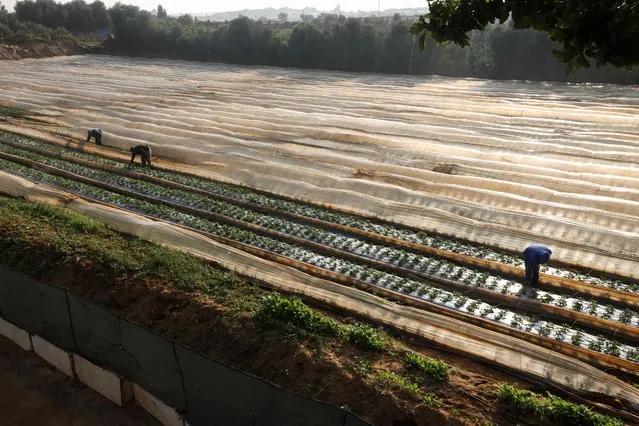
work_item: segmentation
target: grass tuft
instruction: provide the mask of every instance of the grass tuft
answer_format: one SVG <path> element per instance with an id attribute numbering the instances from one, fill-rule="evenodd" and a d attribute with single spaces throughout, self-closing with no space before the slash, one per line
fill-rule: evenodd
<path id="1" fill-rule="evenodd" d="M 346 332 L 348 341 L 364 349 L 375 351 L 381 351 L 384 347 L 385 340 L 381 333 L 369 326 L 364 324 L 355 324 L 347 327 Z"/>
<path id="2" fill-rule="evenodd" d="M 407 393 L 416 398 L 420 398 L 420 386 L 409 378 L 407 377 L 383 370 L 378 370 L 377 373 L 381 381 L 385 383 L 398 390 L 403 391 Z"/>
<path id="3" fill-rule="evenodd" d="M 433 359 L 428 359 L 412 351 L 408 351 L 405 355 L 405 362 L 409 368 L 415 368 L 421 370 L 434 380 L 442 382 L 447 380 L 449 376 L 450 368 L 445 362 Z"/>
<path id="4" fill-rule="evenodd" d="M 575 404 L 549 394 L 545 397 L 539 394 L 526 390 L 520 389 L 510 385 L 505 384 L 501 384 L 499 390 L 499 399 L 524 414 L 533 415 L 544 421 L 559 425 L 574 426 L 622 426 L 623 424 L 620 420 L 594 412 L 584 405 Z"/>
<path id="5" fill-rule="evenodd" d="M 427 405 L 433 408 L 441 408 L 442 404 L 441 401 L 434 396 L 429 394 L 423 396 L 422 401 Z"/>
<path id="6" fill-rule="evenodd" d="M 337 336 L 341 333 L 340 325 L 332 319 L 313 311 L 307 306 L 297 297 L 288 297 L 274 294 L 266 297 L 260 309 L 256 314 L 255 318 L 258 323 L 267 326 L 273 326 L 279 328 L 284 328 L 290 325 L 296 328 L 312 334 L 318 334 L 326 336 Z"/>
<path id="7" fill-rule="evenodd" d="M 264 298 L 263 302 L 255 317 L 256 321 L 263 326 L 278 328 L 293 333 L 310 337 L 336 337 L 341 338 L 363 349 L 368 350 L 380 351 L 384 348 L 385 338 L 380 332 L 365 324 L 354 324 L 346 326 L 341 325 L 331 318 L 316 312 L 307 306 L 298 297 L 291 297 L 275 294 L 271 294 Z"/>

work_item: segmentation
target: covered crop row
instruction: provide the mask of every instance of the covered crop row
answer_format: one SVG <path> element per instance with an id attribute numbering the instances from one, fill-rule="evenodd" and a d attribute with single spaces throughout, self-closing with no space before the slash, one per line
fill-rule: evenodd
<path id="1" fill-rule="evenodd" d="M 177 68 L 170 61 L 88 57 L 4 64 L 6 84 L 0 88 L 1 103 L 47 115 L 44 119 L 62 126 L 48 126 L 81 141 L 88 126 L 105 130 L 105 146 L 122 149 L 148 142 L 161 157 L 192 163 L 194 168 L 218 179 L 339 208 L 510 251 L 517 256 L 526 244 L 537 242 L 554 247 L 553 260 L 637 279 L 639 222 L 639 175 L 628 159 L 637 158 L 636 95 L 614 88 L 439 79 L 392 78 L 265 69 L 184 64 Z M 87 102 L 86 87 L 93 87 L 91 102 Z M 125 69 L 131 71 L 126 79 L 116 78 Z"/>
<path id="2" fill-rule="evenodd" d="M 304 203 L 288 200 L 243 187 L 159 169 L 136 169 L 136 172 L 206 191 L 224 197 L 246 201 L 259 205 L 270 207 L 285 212 L 290 212 L 332 223 L 338 224 L 413 243 L 509 265 L 523 269 L 523 261 L 518 257 L 497 251 L 485 246 L 480 246 L 455 240 L 395 226 L 370 219 Z M 543 265 L 541 271 L 556 277 L 563 277 L 589 284 L 629 293 L 639 294 L 639 284 L 606 277 L 586 274 L 571 270 Z M 69 150 L 57 145 L 1 131 L 0 136 L 4 139 L 22 144 L 28 147 L 43 149 L 60 154 L 70 155 L 78 158 L 119 168 L 128 168 L 127 163 L 75 150 Z"/>
<path id="3" fill-rule="evenodd" d="M 457 289 L 478 295 L 477 289 L 484 289 L 504 295 L 518 297 L 523 289 L 520 283 L 499 276 L 477 271 L 463 264 L 458 264 L 435 258 L 406 252 L 392 247 L 374 244 L 324 229 L 245 209 L 214 198 L 180 190 L 167 188 L 151 183 L 110 173 L 59 159 L 51 158 L 0 143 L 2 152 L 20 156 L 117 187 L 131 190 L 138 193 L 257 225 L 261 227 L 325 245 L 332 248 L 386 263 L 393 266 L 423 274 L 427 277 L 438 277 L 458 283 Z M 573 295 L 560 294 L 538 290 L 534 298 L 542 303 L 554 306 L 554 309 L 544 311 L 555 313 L 560 319 L 573 320 L 564 310 L 568 309 L 604 320 L 609 320 L 636 327 L 639 323 L 639 313 L 629 309 L 618 309 L 611 305 Z M 493 300 L 522 308 L 526 307 L 526 303 L 501 298 L 484 292 L 477 296 L 487 296 Z M 634 337 L 632 330 L 624 331 L 622 326 L 612 326 L 607 329 L 621 336 Z M 589 320 L 581 322 L 596 329 L 598 324 L 589 324 Z M 533 306 L 530 310 L 534 312 L 538 310 Z"/>
<path id="4" fill-rule="evenodd" d="M 418 281 L 392 274 L 364 265 L 316 253 L 308 249 L 290 244 L 221 223 L 215 222 L 170 208 L 107 191 L 96 187 L 61 177 L 52 175 L 5 160 L 0 160 L 2 168 L 40 182 L 51 184 L 86 197 L 116 205 L 120 207 L 177 223 L 267 250 L 289 258 L 312 265 L 381 287 L 448 308 L 541 336 L 551 337 L 559 342 L 565 342 L 626 360 L 639 362 L 639 351 L 634 347 L 622 343 L 616 340 L 590 334 L 569 325 L 541 319 L 512 310 L 499 307 L 457 292 L 447 290 Z M 148 190 L 158 190 L 149 185 Z"/>

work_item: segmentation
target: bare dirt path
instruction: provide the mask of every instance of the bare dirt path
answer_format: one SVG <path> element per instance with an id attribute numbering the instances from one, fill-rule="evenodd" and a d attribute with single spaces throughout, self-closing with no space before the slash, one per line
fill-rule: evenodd
<path id="1" fill-rule="evenodd" d="M 0 60 L 14 60 L 28 58 L 40 58 L 73 55 L 79 55 L 86 52 L 86 48 L 76 42 L 69 40 L 62 41 L 40 42 L 33 42 L 23 43 L 16 45 L 0 44 Z"/>
<path id="2" fill-rule="evenodd" d="M 0 426 L 26 426 L 37 425 L 58 426 L 148 426 L 156 426 L 160 424 L 138 406 L 130 406 L 123 408 L 118 407 L 89 388 L 54 369 L 32 352 L 26 352 L 4 337 L 0 336 L 0 421 Z"/>

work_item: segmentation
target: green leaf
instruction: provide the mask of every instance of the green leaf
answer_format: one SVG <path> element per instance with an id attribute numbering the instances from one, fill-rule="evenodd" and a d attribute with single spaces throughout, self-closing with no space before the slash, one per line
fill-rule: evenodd
<path id="1" fill-rule="evenodd" d="M 425 30 L 425 26 L 420 22 L 410 25 L 412 26 L 409 28 L 409 32 L 412 34 L 417 34 Z"/>

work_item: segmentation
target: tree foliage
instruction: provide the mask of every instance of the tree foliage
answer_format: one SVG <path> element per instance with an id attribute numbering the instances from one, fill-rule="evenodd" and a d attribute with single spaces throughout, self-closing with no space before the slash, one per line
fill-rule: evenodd
<path id="1" fill-rule="evenodd" d="M 14 13 L 9 13 L 4 6 L 0 2 L 0 43 L 21 43 L 35 41 L 46 41 L 54 39 L 67 39 L 72 37 L 66 29 L 56 26 L 51 28 L 34 22 L 23 22 L 18 19 Z"/>
<path id="2" fill-rule="evenodd" d="M 119 54 L 133 54 L 245 64 L 266 65 L 365 72 L 404 73 L 506 79 L 592 81 L 627 83 L 639 83 L 639 73 L 607 68 L 603 70 L 583 70 L 571 77 L 566 76 L 563 64 L 552 55 L 552 49 L 559 49 L 561 45 L 550 40 L 545 33 L 534 29 L 518 30 L 512 19 L 501 25 L 489 24 L 482 31 L 476 30 L 464 35 L 467 40 L 465 49 L 453 43 L 442 45 L 427 35 L 423 36 L 424 53 L 419 55 L 416 37 L 408 32 L 413 19 L 400 16 L 356 19 L 334 14 L 325 14 L 302 22 L 256 21 L 243 17 L 227 22 L 203 22 L 170 17 L 159 19 L 135 7 L 119 5 L 111 9 L 114 39 L 108 42 L 109 52 Z"/>
<path id="3" fill-rule="evenodd" d="M 84 0 L 73 0 L 67 3 L 58 3 L 53 0 L 24 0 L 16 2 L 15 7 L 15 16 L 18 21 L 25 22 L 29 22 L 51 28 L 63 27 L 76 34 L 85 34 L 102 29 L 107 29 L 111 26 L 110 15 L 108 10 L 103 2 L 98 0 L 88 5 Z"/>
<path id="4" fill-rule="evenodd" d="M 613 67 L 583 69 L 571 76 L 566 76 L 563 63 L 550 53 L 563 47 L 561 43 L 552 41 L 545 32 L 532 28 L 518 29 L 517 19 L 506 19 L 505 24 L 488 24 L 469 32 L 450 33 L 448 37 L 459 37 L 460 43 L 440 43 L 442 39 L 430 37 L 426 31 L 411 36 L 409 29 L 416 18 L 397 15 L 390 17 L 347 18 L 338 13 L 323 14 L 317 17 L 308 15 L 300 22 L 277 20 L 254 20 L 244 17 L 225 22 L 198 21 L 188 14 L 172 18 L 161 5 L 152 13 L 135 6 L 119 3 L 108 9 L 99 0 L 88 4 L 81 0 L 61 4 L 51 0 L 19 0 L 14 13 L 0 12 L 0 41 L 16 42 L 70 36 L 63 26 L 77 35 L 101 33 L 105 39 L 104 52 L 114 54 L 162 57 L 252 65 L 263 65 L 365 72 L 374 72 L 502 79 L 609 82 L 639 84 L 639 70 L 631 72 Z M 490 2 L 482 1 L 488 9 L 487 16 L 491 15 Z M 424 54 L 418 54 L 419 43 L 424 47 Z"/>
<path id="5" fill-rule="evenodd" d="M 162 5 L 158 5 L 157 12 L 157 16 L 160 20 L 161 19 L 168 17 L 168 13 L 167 13 L 166 9 L 164 9 Z"/>
<path id="6" fill-rule="evenodd" d="M 532 29 L 545 32 L 551 40 L 561 44 L 561 48 L 552 50 L 555 57 L 567 64 L 570 71 L 574 68 L 588 68 L 593 62 L 598 67 L 610 64 L 616 67 L 630 67 L 639 64 L 639 3 L 635 0 L 598 0 L 594 1 L 570 0 L 429 0 L 429 13 L 421 16 L 411 27 L 411 33 L 420 35 L 419 44 L 423 50 L 427 35 L 438 42 L 452 42 L 460 46 L 468 46 L 470 42 L 470 32 L 474 30 L 484 30 L 489 24 L 497 22 L 503 23 L 512 18 L 515 29 Z"/>

